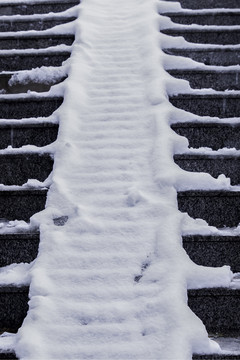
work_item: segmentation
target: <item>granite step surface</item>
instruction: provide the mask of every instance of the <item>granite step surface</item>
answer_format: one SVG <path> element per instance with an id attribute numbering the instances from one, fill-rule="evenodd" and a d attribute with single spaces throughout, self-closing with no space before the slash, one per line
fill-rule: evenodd
<path id="1" fill-rule="evenodd" d="M 41 31 L 46 30 L 58 25 L 67 23 L 76 20 L 76 17 L 70 16 L 72 17 L 56 16 L 54 17 L 49 17 L 45 18 L 43 17 L 27 19 L 5 19 L 3 20 L 0 16 L 0 32 L 7 32 L 28 31 L 32 30 Z"/>
<path id="2" fill-rule="evenodd" d="M 228 354 L 218 354 L 204 355 L 194 354 L 192 358 L 194 360 L 240 360 L 240 355 Z"/>
<path id="3" fill-rule="evenodd" d="M 42 0 L 36 0 L 33 4 L 23 0 L 21 3 L 14 3 L 14 1 L 10 1 L 6 3 L 0 5 L 0 15 L 18 15 L 16 14 L 22 15 L 43 14 L 53 12 L 61 12 L 66 10 L 74 6 L 79 4 L 81 2 L 78 0 L 46 0 L 48 1 Z"/>
<path id="4" fill-rule="evenodd" d="M 179 191 L 177 195 L 178 207 L 181 212 L 186 213 L 191 217 L 195 219 L 197 218 L 204 219 L 210 226 L 214 226 L 218 228 L 229 227 L 236 227 L 240 222 L 240 191 L 232 191 L 220 190 L 216 191 L 198 190 L 189 190 L 187 191 Z"/>
<path id="5" fill-rule="evenodd" d="M 223 148 L 236 148 L 238 151 L 240 148 L 240 123 L 231 124 L 229 123 L 209 123 L 189 122 L 184 123 L 176 123 L 171 125 L 171 128 L 178 134 L 187 138 L 189 142 L 189 147 L 195 148 L 204 147 L 209 147 L 216 150 Z"/>
<path id="6" fill-rule="evenodd" d="M 181 5 L 182 8 L 195 9 L 214 9 L 219 8 L 219 9 L 223 8 L 230 9 L 235 9 L 233 8 L 239 9 L 239 0 L 198 0 L 200 1 L 192 0 L 178 0 L 178 1 Z M 165 1 L 172 2 L 176 2 L 176 0 L 167 0 Z"/>
<path id="7" fill-rule="evenodd" d="M 177 165 L 184 170 L 191 172 L 203 172 L 208 173 L 217 179 L 219 175 L 223 174 L 231 180 L 231 185 L 240 185 L 240 156 L 219 155 L 181 154 L 174 155 L 174 160 Z"/>
<path id="8" fill-rule="evenodd" d="M 191 87 L 194 89 L 212 88 L 218 91 L 233 90 L 240 90 L 240 70 L 219 71 L 215 70 L 193 69 L 174 69 L 172 70 L 168 70 L 169 74 L 178 79 L 183 79 L 189 81 Z M 1 75 L 0 80 L 1 82 Z"/>
<path id="9" fill-rule="evenodd" d="M 29 288 L 26 286 L 17 287 L 15 286 L 0 286 L 0 309 L 1 307 L 0 316 L 0 333 L 9 332 L 16 333 L 21 326 L 24 319 L 27 314 L 28 308 L 28 298 Z"/>
<path id="10" fill-rule="evenodd" d="M 4 190 L 6 189 L 0 191 L 0 218 L 8 220 L 20 220 L 29 221 L 30 217 L 36 213 L 42 211 L 45 207 L 46 200 L 47 194 L 47 188 L 40 189 L 28 188 L 22 188 L 15 190 Z"/>
<path id="11" fill-rule="evenodd" d="M 190 25 L 194 24 L 201 25 L 210 25 L 231 26 L 235 26 L 240 24 L 240 12 L 236 11 L 221 12 L 221 9 L 217 12 L 205 11 L 204 13 L 200 13 L 196 11 L 194 12 L 183 12 L 185 11 L 177 12 L 165 12 L 161 14 L 168 17 L 175 23 L 185 25 Z"/>
<path id="12" fill-rule="evenodd" d="M 32 97 L 12 99 L 4 98 L 0 98 L 0 118 L 5 119 L 18 119 L 36 117 L 34 118 L 41 117 L 47 117 L 51 115 L 55 110 L 59 108 L 63 101 L 63 97 L 47 97 Z"/>
<path id="13" fill-rule="evenodd" d="M 229 265 L 234 273 L 240 272 L 240 264 L 239 260 L 240 246 L 240 236 L 229 236 L 211 235 L 207 236 L 201 235 L 186 235 L 182 237 L 183 243 L 183 247 L 193 262 L 199 265 L 205 266 L 216 267 L 220 267 L 224 265 Z"/>
<path id="14" fill-rule="evenodd" d="M 13 124 L 0 123 L 0 149 L 6 149 L 9 145 L 14 148 L 18 148 L 28 144 L 33 145 L 40 147 L 45 146 L 55 141 L 57 137 L 58 131 L 58 124 L 46 122 L 41 123 Z"/>
<path id="15" fill-rule="evenodd" d="M 179 37 L 179 36 L 183 37 L 187 42 L 201 44 L 208 44 L 229 45 L 236 45 L 240 43 L 240 29 L 234 29 L 228 28 L 223 30 L 221 29 L 199 29 L 183 28 L 185 29 L 179 28 L 173 28 L 169 29 L 165 29 L 160 32 L 170 36 Z M 1 40 L 0 45 L 1 47 Z"/>
<path id="16" fill-rule="evenodd" d="M 240 48 L 231 48 L 226 48 L 167 48 L 163 49 L 166 54 L 184 57 L 190 58 L 198 62 L 203 63 L 206 65 L 227 66 L 234 65 L 239 65 L 240 59 Z"/>
<path id="17" fill-rule="evenodd" d="M 195 94 L 181 94 L 174 96 L 170 96 L 169 101 L 176 107 L 184 110 L 191 113 L 201 116 L 206 116 L 223 118 L 240 117 L 240 95 L 232 93 L 230 94 L 205 94 L 201 95 Z"/>
<path id="18" fill-rule="evenodd" d="M 15 263 L 29 263 L 33 261 L 37 256 L 38 252 L 39 240 L 39 233 L 6 233 L 4 234 L 0 234 L 0 267 L 6 266 Z"/>
<path id="19" fill-rule="evenodd" d="M 17 34 L 13 36 L 0 36 L 0 49 L 5 50 L 18 49 L 16 50 L 25 49 L 41 49 L 50 47 L 64 44 L 69 46 L 73 44 L 74 39 L 74 35 L 68 34 L 52 34 L 44 35 L 40 34 L 34 35 L 28 36 L 30 35 L 24 35 L 18 36 Z"/>

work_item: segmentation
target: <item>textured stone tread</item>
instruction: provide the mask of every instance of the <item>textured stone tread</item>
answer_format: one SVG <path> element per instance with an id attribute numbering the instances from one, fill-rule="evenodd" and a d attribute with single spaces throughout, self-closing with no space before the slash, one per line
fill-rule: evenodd
<path id="1" fill-rule="evenodd" d="M 239 0 L 197 0 L 199 1 L 193 0 L 178 0 L 183 8 L 196 9 L 201 9 L 220 8 L 234 8 L 238 9 L 239 7 Z M 170 2 L 174 2 L 177 0 L 165 0 Z"/>
<path id="2" fill-rule="evenodd" d="M 194 360 L 240 360 L 240 355 L 228 354 L 218 354 L 204 355 L 194 354 L 192 358 Z"/>
<path id="3" fill-rule="evenodd" d="M 198 13 L 180 12 L 182 13 L 172 12 L 163 13 L 162 15 L 170 17 L 173 22 L 176 23 L 186 25 L 198 24 L 199 25 L 211 25 L 230 26 L 239 25 L 240 23 L 240 12 L 222 12 L 220 11 L 216 13 L 214 13 L 210 11 L 211 12 L 203 13 L 205 14 Z"/>
<path id="4" fill-rule="evenodd" d="M 19 49 L 17 50 L 30 48 L 31 49 L 41 49 L 64 44 L 65 45 L 72 45 L 74 39 L 74 35 L 67 34 L 63 34 L 39 35 L 34 35 L 28 36 L 30 35 L 18 36 L 17 34 L 13 36 L 0 36 L 0 49 L 4 50 Z"/>

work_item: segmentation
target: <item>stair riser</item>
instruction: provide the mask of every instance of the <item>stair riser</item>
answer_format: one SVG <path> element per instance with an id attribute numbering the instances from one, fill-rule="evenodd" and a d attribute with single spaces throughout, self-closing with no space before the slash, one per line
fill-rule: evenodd
<path id="1" fill-rule="evenodd" d="M 233 97 L 217 97 L 213 96 L 211 97 L 207 95 L 206 96 L 184 95 L 177 96 L 169 97 L 169 101 L 176 107 L 184 110 L 191 113 L 201 116 L 207 116 L 223 118 L 240 117 L 240 97 L 237 96 Z"/>
<path id="2" fill-rule="evenodd" d="M 12 0 L 12 4 L 6 5 L 1 4 L 0 11 L 0 16 L 3 15 L 18 15 L 16 14 L 24 15 L 41 14 L 53 12 L 61 12 L 66 10 L 79 3 L 79 1 L 60 2 L 50 3 L 45 3 L 27 4 L 25 2 L 24 7 L 22 4 L 16 5 Z"/>
<path id="3" fill-rule="evenodd" d="M 194 354 L 192 358 L 192 360 L 240 360 L 240 355 L 236 355 L 230 354 L 229 355 L 225 354 L 221 354 L 203 355 L 196 355 Z"/>
<path id="4" fill-rule="evenodd" d="M 229 1 L 221 0 L 198 0 L 200 1 L 192 0 L 178 0 L 178 1 L 181 5 L 183 8 L 196 9 L 201 9 L 220 8 L 239 8 L 239 0 L 233 0 Z M 177 0 L 165 0 L 170 2 L 174 2 Z"/>
<path id="5" fill-rule="evenodd" d="M 23 154 L 19 155 L 0 155 L 0 184 L 9 185 L 21 185 L 25 183 L 30 179 L 36 179 L 40 181 L 44 181 L 48 177 L 52 170 L 53 166 L 53 160 L 51 156 L 47 154 L 40 156 L 37 154 Z"/>
<path id="6" fill-rule="evenodd" d="M 186 14 L 187 13 L 182 14 L 170 13 L 163 13 L 162 15 L 170 17 L 173 22 L 178 24 L 189 25 L 193 24 L 204 25 L 211 25 L 230 26 L 239 25 L 240 23 L 240 13 L 234 14 L 223 13 L 219 14 L 213 14 L 215 13 L 200 15 L 201 14 L 196 15 Z"/>
<path id="7" fill-rule="evenodd" d="M 172 36 L 176 37 L 177 36 L 182 36 L 188 42 L 202 44 L 212 44 L 227 45 L 232 44 L 230 45 L 235 45 L 240 43 L 240 31 L 214 31 L 216 32 L 210 31 L 198 31 L 200 32 L 192 31 L 180 31 L 176 30 L 176 31 L 172 30 L 163 30 L 162 33 Z M 1 46 L 1 41 L 0 44 Z"/>
<path id="8" fill-rule="evenodd" d="M 0 309 L 1 307 L 0 316 L 0 332 L 8 331 L 9 332 L 17 332 L 27 314 L 28 308 L 28 295 L 29 289 L 26 287 L 20 288 L 14 287 L 16 288 L 11 288 L 5 287 L 7 288 L 0 288 Z"/>
<path id="9" fill-rule="evenodd" d="M 58 125 L 53 126 L 49 126 L 17 127 L 0 127 L 0 149 L 6 148 L 10 145 L 15 148 L 18 148 L 28 144 L 33 145 L 39 146 L 39 147 L 47 145 L 55 141 L 57 137 L 58 131 Z"/>
<path id="10" fill-rule="evenodd" d="M 42 211 L 45 207 L 47 192 L 47 190 L 32 191 L 30 190 L 28 191 L 0 191 L 0 217 L 9 220 L 20 220 L 29 221 L 30 217 L 36 213 Z"/>
<path id="11" fill-rule="evenodd" d="M 0 118 L 5 119 L 18 119 L 34 117 L 48 117 L 62 104 L 63 100 L 62 98 L 39 98 L 35 100 L 34 98 L 27 100 L 29 99 L 9 100 L 0 100 Z"/>
<path id="12" fill-rule="evenodd" d="M 237 226 L 240 222 L 240 197 L 239 193 L 217 192 L 209 192 L 188 191 L 184 192 L 178 192 L 178 206 L 180 211 L 189 214 L 193 218 L 200 218 L 206 220 L 209 225 L 214 226 L 221 228 L 225 226 L 229 227 L 233 227 Z"/>
<path id="13" fill-rule="evenodd" d="M 203 63 L 206 65 L 228 66 L 233 65 L 238 65 L 240 60 L 240 50 L 233 49 L 229 49 L 227 50 L 221 49 L 213 51 L 209 50 L 210 51 L 194 51 L 190 49 L 164 49 L 164 52 L 170 55 L 174 55 L 178 56 L 187 57 L 192 59 L 198 62 Z"/>
<path id="14" fill-rule="evenodd" d="M 29 263 L 33 261 L 37 257 L 39 244 L 39 234 L 10 234 L 8 235 L 0 235 L 0 267 L 6 266 L 15 263 Z"/>
<path id="15" fill-rule="evenodd" d="M 239 254 L 240 252 L 240 237 L 222 237 L 204 236 L 197 235 L 193 236 L 183 236 L 183 246 L 189 256 L 196 264 L 204 266 L 219 267 L 226 265 L 230 265 L 233 272 L 240 272 Z"/>
<path id="16" fill-rule="evenodd" d="M 57 53 L 53 53 L 35 54 L 8 55 L 8 56 L 4 55 L 0 55 L 0 71 L 11 71 L 26 70 L 30 70 L 33 68 L 44 66 L 61 66 L 63 62 L 69 58 L 70 54 L 69 52 L 61 52 Z"/>
<path id="17" fill-rule="evenodd" d="M 240 314 L 237 310 L 240 306 L 240 292 L 236 290 L 231 290 L 219 289 L 219 292 L 215 291 L 216 289 L 206 289 L 203 292 L 201 288 L 200 290 L 190 290 L 188 293 L 188 304 L 191 309 L 203 322 L 209 332 L 214 333 L 221 333 L 225 335 L 225 336 L 239 332 L 240 326 Z"/>
<path id="18" fill-rule="evenodd" d="M 215 125 L 209 126 L 201 124 L 197 124 L 194 126 L 188 123 L 186 125 L 182 124 L 176 124 L 172 125 L 172 129 L 178 134 L 187 138 L 189 142 L 189 147 L 195 148 L 204 147 L 209 147 L 215 150 L 226 147 L 240 149 L 240 126 L 222 125 Z"/>
<path id="19" fill-rule="evenodd" d="M 0 19 L 0 32 L 24 31 L 34 30 L 41 31 L 51 28 L 55 26 L 67 23 L 76 19 L 75 17 L 70 17 L 72 18 L 64 18 L 44 20 L 44 19 L 35 20 L 27 21 L 1 21 Z"/>
<path id="20" fill-rule="evenodd" d="M 74 40 L 74 36 L 68 35 L 70 36 L 64 36 L 52 35 L 49 37 L 35 37 L 27 38 L 29 37 L 9 38 L 1 38 L 0 36 L 0 49 L 9 49 L 7 50 L 16 49 L 28 49 L 26 48 L 35 49 L 39 49 L 46 48 L 63 44 L 68 45 L 72 45 L 72 44 Z"/>
<path id="21" fill-rule="evenodd" d="M 204 71 L 200 72 L 190 71 L 189 72 L 185 71 L 169 70 L 169 74 L 178 79 L 183 79 L 189 81 L 191 87 L 195 89 L 212 88 L 219 91 L 230 90 L 240 90 L 240 73 L 236 71 L 237 72 L 210 72 Z"/>
<path id="22" fill-rule="evenodd" d="M 180 156 L 176 155 L 174 159 L 177 165 L 178 165 L 183 169 L 187 171 L 194 172 L 205 172 L 210 174 L 216 178 L 221 174 L 223 174 L 231 179 L 231 185 L 240 185 L 240 158 L 235 157 L 235 158 L 218 157 L 206 158 L 208 157 L 202 158 L 194 156 L 183 156 L 185 155 Z"/>

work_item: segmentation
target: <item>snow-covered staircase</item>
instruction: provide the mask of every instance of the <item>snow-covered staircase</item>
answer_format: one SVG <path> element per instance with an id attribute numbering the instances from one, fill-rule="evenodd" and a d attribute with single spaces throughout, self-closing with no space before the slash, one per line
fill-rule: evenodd
<path id="1" fill-rule="evenodd" d="M 192 172 L 207 172 L 217 179 L 220 173 L 231 179 L 231 185 L 236 186 L 240 185 L 239 152 L 239 121 L 240 113 L 239 88 L 239 68 L 234 66 L 239 64 L 240 54 L 240 5 L 238 0 L 227 0 L 180 0 L 182 9 L 162 13 L 173 21 L 171 27 L 166 27 L 161 31 L 166 35 L 174 37 L 183 37 L 186 42 L 180 42 L 179 46 L 165 45 L 165 53 L 195 60 L 194 63 L 180 61 L 180 65 L 170 65 L 168 71 L 174 78 L 188 80 L 193 91 L 182 91 L 178 94 L 170 95 L 169 100 L 176 107 L 191 113 L 191 118 L 186 122 L 179 121 L 172 124 L 172 129 L 180 135 L 187 137 L 191 151 L 183 154 L 175 154 L 174 160 L 182 169 Z M 199 265 L 216 267 L 226 265 L 230 265 L 233 272 L 240 272 L 239 253 L 240 239 L 238 233 L 234 232 L 240 221 L 240 196 L 239 187 L 226 190 L 191 190 L 178 192 L 178 206 L 181 211 L 187 213 L 193 218 L 200 218 L 206 220 L 209 226 L 214 226 L 219 229 L 219 235 L 199 233 L 187 234 L 183 236 L 183 245 L 191 259 Z M 211 337 L 220 343 L 225 353 L 221 354 L 204 355 L 194 354 L 193 359 L 240 359 L 240 289 L 233 284 L 232 288 L 210 288 L 189 290 L 188 295 L 189 306 L 198 315 L 205 325 Z M 197 153 L 196 149 L 207 147 L 208 151 Z M 233 148 L 232 152 L 223 151 L 213 152 L 225 148 Z"/>

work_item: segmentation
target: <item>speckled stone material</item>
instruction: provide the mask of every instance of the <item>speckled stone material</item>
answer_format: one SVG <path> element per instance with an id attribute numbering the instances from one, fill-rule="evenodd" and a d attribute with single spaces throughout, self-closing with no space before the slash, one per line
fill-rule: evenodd
<path id="1" fill-rule="evenodd" d="M 191 87 L 195 89 L 208 88 L 212 88 L 219 91 L 230 90 L 240 90 L 240 71 L 215 71 L 203 70 L 191 69 L 187 70 L 183 69 L 177 70 L 168 70 L 169 74 L 178 79 L 183 79 L 189 81 Z"/>
<path id="2" fill-rule="evenodd" d="M 204 63 L 206 65 L 214 65 L 223 66 L 238 65 L 240 56 L 240 50 L 232 47 L 224 48 L 219 48 L 211 49 L 206 47 L 202 49 L 198 48 L 167 48 L 163 49 L 166 54 L 180 56 L 190 58 L 198 62 Z"/>
<path id="3" fill-rule="evenodd" d="M 29 153 L 19 153 L 17 154 L 4 154 L 0 155 L 0 183 L 6 185 L 22 185 L 28 181 L 28 179 L 36 179 L 40 181 L 44 181 L 48 177 L 52 170 L 53 166 L 53 158 L 51 154 L 43 153 L 45 154 Z"/>
<path id="4" fill-rule="evenodd" d="M 28 298 L 29 288 L 26 286 L 19 287 L 13 286 L 2 286 L 0 289 L 0 332 L 8 331 L 9 332 L 17 332 L 23 321 L 27 313 L 28 309 Z"/>
<path id="5" fill-rule="evenodd" d="M 26 48 L 35 49 L 41 49 L 64 44 L 65 45 L 72 45 L 74 39 L 74 35 L 66 34 L 61 35 L 55 34 L 49 35 L 44 35 L 38 36 L 40 35 L 29 36 L 23 35 L 25 36 L 16 36 L 18 35 L 10 36 L 0 36 L 0 49 L 4 50 L 7 49 L 28 49 Z"/>
<path id="6" fill-rule="evenodd" d="M 12 353 L 13 352 L 9 353 L 0 353 L 0 360 L 4 360 L 2 359 L 6 360 L 4 359 L 13 360 L 18 359 L 15 354 L 16 353 Z"/>
<path id="7" fill-rule="evenodd" d="M 240 312 L 236 309 L 239 309 L 240 305 L 240 290 L 235 290 L 224 288 L 211 288 L 207 289 L 189 290 L 188 293 L 188 304 L 191 309 L 203 322 L 209 332 L 216 333 L 224 333 L 225 336 L 239 332 L 240 324 Z"/>
<path id="8" fill-rule="evenodd" d="M 49 1 L 41 0 L 43 1 L 39 0 L 34 1 L 34 4 L 28 4 L 23 0 L 22 3 L 17 3 L 19 4 L 14 3 L 14 1 L 9 1 L 9 3 L 5 4 L 1 4 L 0 9 L 0 16 L 5 15 L 14 15 L 18 14 L 23 15 L 42 14 L 52 12 L 61 12 L 66 10 L 75 5 L 79 4 L 80 0 L 47 0 Z"/>
<path id="9" fill-rule="evenodd" d="M 29 263 L 34 260 L 37 256 L 38 252 L 39 240 L 39 233 L 12 233 L 8 234 L 0 234 L 0 267 L 6 266 L 15 263 L 19 263 L 23 262 L 25 263 Z"/>
<path id="10" fill-rule="evenodd" d="M 221 174 L 223 174 L 231 179 L 231 185 L 240 185 L 240 156 L 220 156 L 200 155 L 192 154 L 194 155 L 183 154 L 181 155 L 175 155 L 174 160 L 181 168 L 187 171 L 194 172 L 205 172 L 210 174 L 216 178 Z"/>
<path id="11" fill-rule="evenodd" d="M 70 51 L 66 51 L 50 52 L 52 53 L 46 52 L 42 52 L 36 53 L 38 52 L 33 53 L 11 54 L 0 54 L 0 71 L 10 71 L 27 70 L 38 67 L 45 66 L 62 66 L 63 61 L 67 60 L 70 56 Z"/>
<path id="12" fill-rule="evenodd" d="M 42 211 L 45 207 L 47 193 L 47 189 L 40 190 L 30 189 L 26 189 L 24 190 L 2 190 L 0 193 L 0 217 L 9 220 L 20 220 L 29 221 L 30 217 L 37 212 Z"/>
<path id="13" fill-rule="evenodd" d="M 46 123 L 24 124 L 4 124 L 0 125 L 0 148 L 2 149 L 6 148 L 10 145 L 15 148 L 30 144 L 35 145 L 41 147 L 49 144 L 56 140 L 58 132 L 58 124 L 55 124 L 47 122 Z"/>
<path id="14" fill-rule="evenodd" d="M 204 266 L 219 267 L 226 265 L 231 265 L 231 270 L 235 273 L 240 271 L 240 263 L 239 259 L 240 249 L 240 236 L 213 236 L 191 235 L 183 236 L 183 246 L 189 256 L 196 264 Z"/>
<path id="15" fill-rule="evenodd" d="M 176 123 L 171 126 L 174 131 L 180 135 L 187 137 L 189 143 L 189 147 L 197 148 L 202 147 L 211 147 L 214 151 L 224 147 L 240 149 L 240 124 L 230 124 L 224 123 L 220 124 L 214 123 L 205 123 L 188 122 L 184 123 Z"/>
<path id="16" fill-rule="evenodd" d="M 31 98 L 9 99 L 0 99 L 0 118 L 5 119 L 18 119 L 34 117 L 48 117 L 61 105 L 63 101 L 63 97 L 41 97 L 37 98 L 33 97 Z"/>
<path id="17" fill-rule="evenodd" d="M 192 358 L 194 360 L 240 360 L 240 355 L 228 354 L 220 354 L 202 355 L 194 354 Z"/>
<path id="18" fill-rule="evenodd" d="M 58 25 L 67 23 L 76 19 L 76 17 L 62 17 L 58 16 L 60 17 L 47 18 L 47 19 L 42 18 L 27 20 L 22 19 L 14 20 L 1 20 L 1 17 L 0 20 L 0 32 L 24 31 L 34 30 L 41 31 L 51 28 Z"/>
<path id="19" fill-rule="evenodd" d="M 208 94 L 204 95 L 184 94 L 180 94 L 178 95 L 169 97 L 169 101 L 176 107 L 200 116 L 206 116 L 223 118 L 236 117 L 240 117 L 240 95 L 233 94 L 229 95 L 224 95 Z"/>
<path id="20" fill-rule="evenodd" d="M 182 191 L 184 192 L 179 192 L 177 197 L 179 210 L 183 212 L 187 212 L 191 217 L 196 218 L 200 218 L 206 220 L 209 225 L 219 227 L 217 228 L 228 227 L 233 227 L 237 226 L 240 222 L 240 191 L 233 192 L 227 191 Z"/>
<path id="21" fill-rule="evenodd" d="M 180 3 L 183 8 L 195 9 L 199 9 L 218 8 L 239 8 L 239 0 L 197 0 L 199 1 L 193 0 L 178 0 Z M 173 2 L 178 1 L 176 0 L 167 0 L 165 1 Z"/>
<path id="22" fill-rule="evenodd" d="M 178 24 L 190 25 L 194 24 L 203 25 L 211 25 L 230 26 L 239 25 L 240 23 L 240 12 L 230 12 L 232 11 L 227 12 L 223 12 L 219 11 L 216 13 L 214 13 L 210 11 L 202 13 L 197 13 L 197 14 L 181 11 L 181 13 L 173 12 L 167 12 L 162 13 L 162 15 L 170 17 L 172 21 Z"/>
<path id="23" fill-rule="evenodd" d="M 220 29 L 210 30 L 183 29 L 179 29 L 173 28 L 175 29 L 167 29 L 161 30 L 161 33 L 176 37 L 176 36 L 180 36 L 184 37 L 186 41 L 193 43 L 206 44 L 230 45 L 235 45 L 240 43 L 240 30 L 218 30 Z"/>

